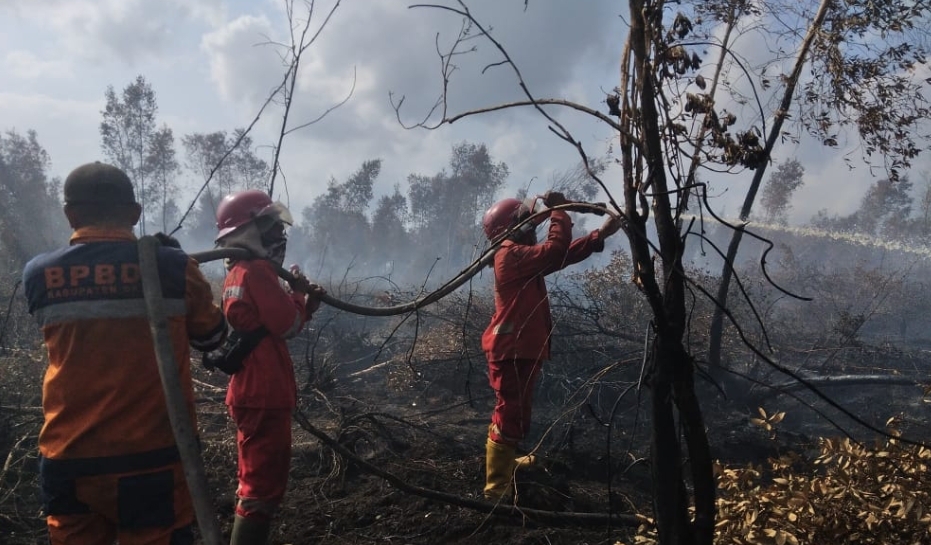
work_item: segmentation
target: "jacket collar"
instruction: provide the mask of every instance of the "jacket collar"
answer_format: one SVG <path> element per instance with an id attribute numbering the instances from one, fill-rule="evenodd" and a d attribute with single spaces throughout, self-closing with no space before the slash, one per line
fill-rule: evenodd
<path id="1" fill-rule="evenodd" d="M 88 226 L 77 229 L 73 232 L 70 238 L 70 245 L 94 242 L 117 241 L 136 241 L 137 239 L 132 230 L 122 229 L 111 227 Z"/>

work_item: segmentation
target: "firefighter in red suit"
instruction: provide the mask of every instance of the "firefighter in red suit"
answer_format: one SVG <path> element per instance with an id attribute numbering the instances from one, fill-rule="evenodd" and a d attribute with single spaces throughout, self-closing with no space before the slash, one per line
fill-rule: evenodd
<path id="1" fill-rule="evenodd" d="M 532 463 L 532 457 L 515 457 L 517 446 L 527 433 L 531 420 L 533 390 L 543 362 L 550 358 L 550 339 L 553 327 L 544 277 L 603 250 L 605 239 L 619 230 L 621 223 L 611 216 L 601 228 L 572 241 L 572 222 L 566 211 L 554 210 L 549 214 L 550 224 L 546 241 L 537 244 L 534 221 L 529 222 L 502 242 L 494 257 L 494 288 L 495 312 L 482 337 L 482 347 L 487 357 L 489 382 L 495 393 L 496 401 L 486 443 L 486 484 L 483 492 L 487 499 L 496 501 L 512 494 L 512 474 L 517 467 Z M 493 205 L 484 215 L 483 228 L 489 240 L 495 242 L 505 233 L 516 226 L 531 214 L 529 207 L 516 199 L 505 199 Z M 568 203 L 562 193 L 550 192 L 543 197 L 546 206 L 553 207 Z"/>
<path id="2" fill-rule="evenodd" d="M 268 332 L 243 361 L 242 369 L 231 376 L 226 399 L 229 412 L 237 427 L 238 465 L 237 501 L 230 545 L 261 545 L 267 541 L 273 517 L 284 495 L 288 479 L 291 449 L 291 416 L 296 404 L 296 385 L 294 371 L 286 340 L 296 335 L 318 307 L 323 290 L 312 284 L 296 269 L 292 269 L 296 279 L 286 289 L 279 280 L 276 270 L 283 263 L 286 247 L 286 226 L 292 223 L 290 212 L 280 203 L 274 202 L 262 191 L 250 190 L 229 195 L 222 200 L 217 211 L 217 246 L 244 248 L 253 253 L 254 259 L 227 262 L 228 271 L 222 295 L 223 309 L 232 328 L 240 332 L 253 332 L 262 327 Z"/>

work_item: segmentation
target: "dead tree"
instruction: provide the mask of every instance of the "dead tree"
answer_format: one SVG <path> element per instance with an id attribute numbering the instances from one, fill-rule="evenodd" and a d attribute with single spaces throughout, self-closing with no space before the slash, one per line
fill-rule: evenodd
<path id="1" fill-rule="evenodd" d="M 437 5 L 423 6 L 450 11 L 463 17 L 464 23 L 459 39 L 448 53 L 442 54 L 443 92 L 432 110 L 413 127 L 433 129 L 468 116 L 517 107 L 534 107 L 546 120 L 552 132 L 577 149 L 590 176 L 604 189 L 614 207 L 627 219 L 624 229 L 631 247 L 634 281 L 646 298 L 651 309 L 654 334 L 648 356 L 652 420 L 652 455 L 656 523 L 662 544 L 712 544 L 715 512 L 715 485 L 707 437 L 699 403 L 694 390 L 694 360 L 682 341 L 687 328 L 686 277 L 681 263 L 685 245 L 679 211 L 686 191 L 677 177 L 673 183 L 667 178 L 664 113 L 660 111 L 659 70 L 666 70 L 669 62 L 662 31 L 662 2 L 630 0 L 631 31 L 624 54 L 619 91 L 608 99 L 608 114 L 564 100 L 535 97 L 503 46 L 475 19 L 463 1 L 458 8 Z M 447 111 L 446 94 L 453 69 L 450 61 L 461 52 L 456 49 L 476 30 L 496 47 L 503 59 L 495 65 L 506 65 L 515 72 L 526 100 L 454 114 Z M 620 134 L 621 148 L 623 207 L 614 200 L 611 189 L 618 186 L 605 184 L 579 141 L 545 109 L 546 105 L 561 106 L 601 119 Z M 679 432 L 681 426 L 688 451 L 695 502 L 690 501 L 682 471 L 682 453 Z M 646 234 L 651 212 L 659 240 L 655 245 Z M 404 97 L 394 102 L 399 119 Z M 696 507 L 694 520 L 689 514 L 689 505 Z M 431 119 L 439 112 L 440 121 Z"/>
<path id="2" fill-rule="evenodd" d="M 666 173 L 661 122 L 662 116 L 658 109 L 656 55 L 662 42 L 662 2 L 630 0 L 631 27 L 622 65 L 622 79 L 618 97 L 611 102 L 622 125 L 620 140 L 622 154 L 625 213 L 630 223 L 627 231 L 634 267 L 634 280 L 652 307 L 654 336 L 650 349 L 648 382 L 651 392 L 652 429 L 651 445 L 655 515 L 660 544 L 711 544 L 713 540 L 715 512 L 715 485 L 708 442 L 700 406 L 695 392 L 693 358 L 682 343 L 687 325 L 685 278 L 681 260 L 685 246 L 681 223 L 671 196 L 677 195 L 681 188 L 671 187 Z M 688 512 L 689 502 L 683 478 L 678 425 L 681 425 L 689 456 L 694 496 L 695 518 L 691 520 Z M 646 229 L 651 208 L 658 241 L 659 270 L 656 265 Z"/>
<path id="3" fill-rule="evenodd" d="M 550 131 L 577 149 L 589 173 L 609 196 L 612 204 L 626 219 L 625 231 L 630 245 L 634 280 L 651 309 L 653 338 L 648 348 L 646 385 L 651 389 L 653 486 L 656 523 L 662 545 L 712 544 L 716 512 L 715 484 L 702 412 L 694 388 L 695 359 L 683 341 L 689 326 L 688 317 L 690 289 L 710 299 L 722 314 L 732 320 L 725 302 L 689 278 L 682 264 L 688 235 L 707 240 L 701 223 L 695 232 L 686 213 L 693 205 L 743 235 L 752 234 L 717 217 L 707 202 L 705 185 L 696 178 L 699 167 L 725 173 L 762 172 L 777 137 L 796 138 L 780 130 L 791 102 L 765 92 L 773 86 L 766 76 L 754 74 L 738 51 L 739 39 L 749 33 L 777 33 L 759 22 L 763 16 L 786 9 L 807 15 L 817 23 L 828 7 L 861 15 L 844 21 L 832 20 L 840 33 L 812 34 L 825 59 L 837 59 L 840 45 L 830 39 L 874 28 L 871 22 L 880 19 L 900 21 L 890 31 L 915 27 L 900 20 L 910 14 L 921 18 L 927 9 L 924 2 L 908 2 L 906 7 L 853 1 L 841 4 L 830 0 L 817 3 L 822 9 L 809 13 L 812 3 L 776 0 L 759 3 L 734 0 L 688 3 L 691 9 L 676 13 L 678 5 L 659 0 L 628 0 L 630 30 L 621 62 L 621 81 L 616 91 L 607 97 L 608 114 L 569 101 L 534 96 L 504 47 L 474 18 L 464 0 L 456 6 L 419 5 L 454 13 L 464 18 L 460 37 L 448 52 L 441 53 L 442 93 L 432 109 L 414 127 L 434 129 L 466 117 L 519 107 L 535 108 L 547 122 Z M 506 66 L 516 75 L 525 100 L 485 107 L 459 113 L 449 112 L 446 98 L 455 57 L 471 50 L 470 43 L 477 35 L 486 38 L 499 51 L 501 59 L 486 68 Z M 620 184 L 603 182 L 581 144 L 549 111 L 548 107 L 562 107 L 598 118 L 619 133 L 619 163 L 622 168 Z M 894 127 L 888 118 L 867 126 L 871 137 L 865 153 L 890 154 L 901 159 L 891 167 L 902 167 L 918 151 L 907 137 L 893 139 Z M 866 111 L 876 104 L 864 93 L 845 95 L 841 86 L 804 87 L 812 102 L 822 99 L 838 112 L 843 104 Z M 824 131 L 853 121 L 809 112 L 802 121 L 812 134 L 818 135 L 826 145 L 837 145 L 836 137 Z M 904 99 L 913 112 L 925 112 L 922 96 L 908 94 L 914 87 L 880 73 L 880 88 Z M 921 52 L 901 43 L 889 48 L 890 55 L 905 66 L 924 61 Z M 770 359 L 751 343 L 735 323 L 741 338 L 761 360 L 795 380 L 805 380 Z M 736 108 L 748 104 L 744 120 L 715 103 L 718 95 L 734 98 L 726 106 Z M 777 122 L 768 130 L 763 103 L 775 99 Z M 780 51 L 772 51 L 772 63 L 793 65 Z M 856 73 L 875 74 L 875 63 L 863 62 Z M 717 61 L 707 65 L 701 57 L 707 50 L 718 52 Z M 735 72 L 750 80 L 742 90 L 732 82 Z M 690 474 L 683 474 L 683 443 L 687 450 Z M 899 119 L 902 126 L 911 127 L 921 116 Z M 623 195 L 621 206 L 610 196 L 620 188 Z M 816 391 L 826 403 L 843 410 L 837 403 Z M 787 96 L 799 82 L 797 67 Z M 399 118 L 403 97 L 393 101 Z M 719 250 L 728 270 L 732 260 Z M 758 326 L 764 330 L 760 315 L 754 311 Z M 830 66 L 837 73 L 843 73 L 843 66 Z"/>

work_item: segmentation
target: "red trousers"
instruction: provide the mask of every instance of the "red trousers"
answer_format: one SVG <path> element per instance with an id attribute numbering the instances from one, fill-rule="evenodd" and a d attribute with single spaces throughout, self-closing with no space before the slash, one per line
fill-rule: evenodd
<path id="1" fill-rule="evenodd" d="M 512 446 L 516 446 L 526 435 L 530 426 L 534 387 L 539 377 L 543 361 L 526 359 L 512 359 L 505 361 L 489 361 L 489 382 L 496 395 L 496 402 L 493 413 L 489 436 L 495 442 Z"/>
<path id="2" fill-rule="evenodd" d="M 284 496 L 287 485 L 291 454 L 291 409 L 276 409 L 250 408 L 230 406 L 229 411 L 237 426 L 238 466 L 238 481 L 236 514 L 247 518 L 271 519 Z"/>

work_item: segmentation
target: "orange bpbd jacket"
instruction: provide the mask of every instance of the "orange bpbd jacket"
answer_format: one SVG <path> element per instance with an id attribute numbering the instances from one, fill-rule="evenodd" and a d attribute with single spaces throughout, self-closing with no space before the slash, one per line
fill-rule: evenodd
<path id="1" fill-rule="evenodd" d="M 572 221 L 564 211 L 556 210 L 551 213 L 547 240 L 535 245 L 522 245 L 509 240 L 504 242 L 495 254 L 494 263 L 495 284 L 494 288 L 495 312 L 482 337 L 482 347 L 489 361 L 504 361 L 516 359 L 547 360 L 550 356 L 550 337 L 553 327 L 544 277 L 569 265 L 582 261 L 593 253 L 602 251 L 605 243 L 597 230 L 584 237 L 575 240 L 571 239 Z"/>
<path id="2" fill-rule="evenodd" d="M 81 228 L 73 234 L 70 246 L 35 257 L 25 267 L 23 277 L 30 312 L 40 324 L 50 361 L 43 384 L 43 405 L 45 421 L 38 440 L 42 457 L 64 464 L 79 474 L 139 469 L 178 459 L 164 397 L 143 296 L 136 240 L 132 233 L 98 228 Z M 190 370 L 190 345 L 201 350 L 212 350 L 222 342 L 227 326 L 221 311 L 213 302 L 211 289 L 195 262 L 177 248 L 158 248 L 158 268 L 181 385 L 189 413 L 195 417 Z"/>
<path id="3" fill-rule="evenodd" d="M 225 279 L 223 294 L 223 307 L 230 325 L 238 331 L 252 331 L 263 325 L 269 333 L 243 361 L 243 368 L 231 377 L 225 403 L 235 407 L 288 409 L 296 407 L 296 385 L 292 360 L 285 340 L 296 335 L 302 328 L 307 319 L 305 295 L 297 293 L 288 293 L 282 286 L 272 264 L 264 259 L 234 262 Z"/>

